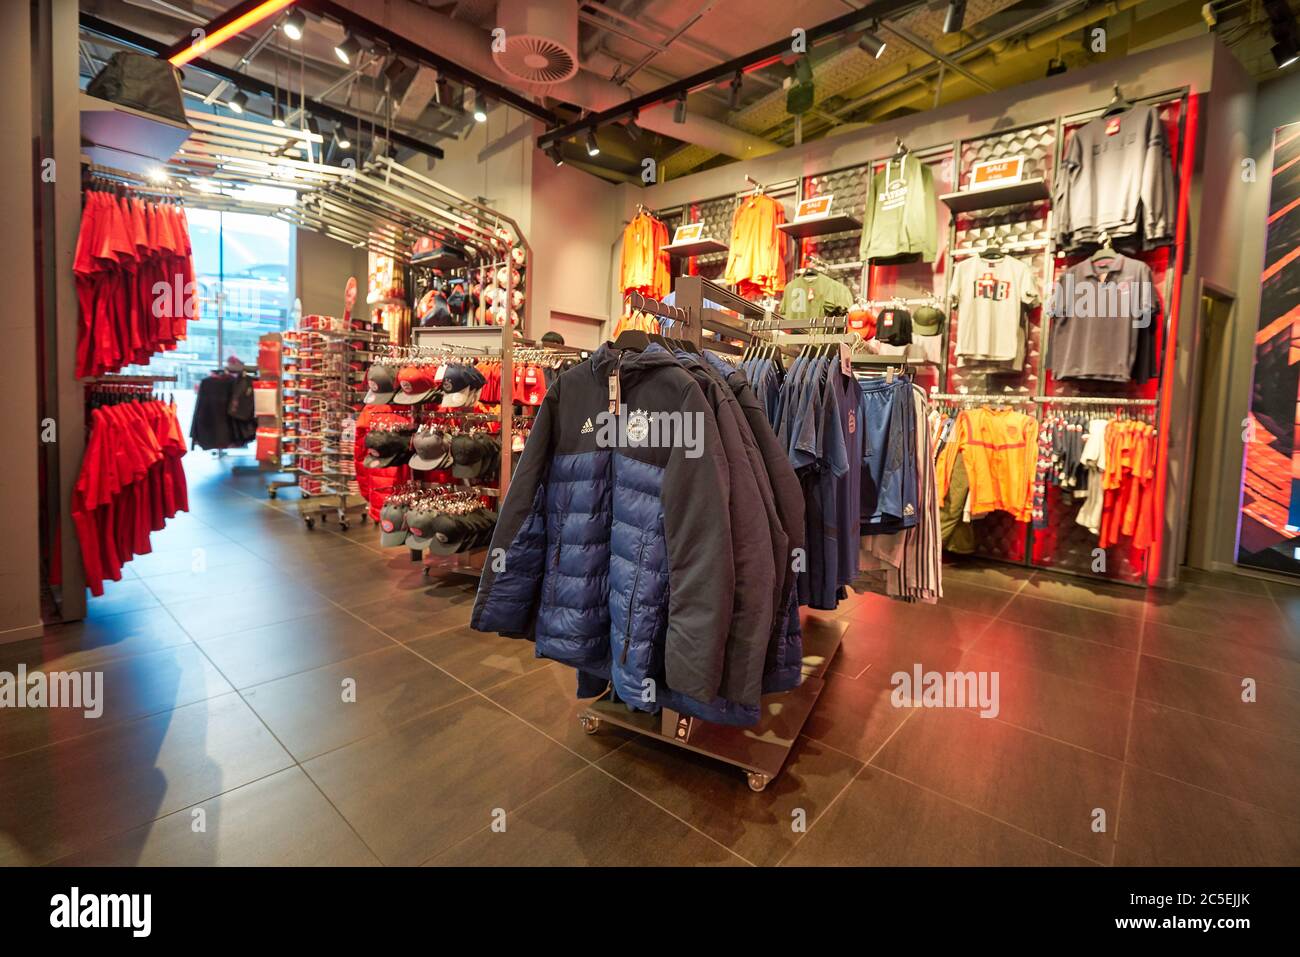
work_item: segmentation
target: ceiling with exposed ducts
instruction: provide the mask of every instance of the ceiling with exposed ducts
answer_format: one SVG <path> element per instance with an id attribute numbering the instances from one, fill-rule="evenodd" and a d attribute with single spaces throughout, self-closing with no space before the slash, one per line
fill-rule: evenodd
<path id="1" fill-rule="evenodd" d="M 915 112 L 1214 30 L 1257 78 L 1276 73 L 1279 30 L 1293 30 L 1294 18 L 1285 0 L 939 0 L 444 0 L 301 0 L 243 30 L 183 68 L 189 107 L 228 112 L 232 97 L 242 90 L 248 115 L 311 125 L 327 142 L 327 162 L 422 153 L 437 158 L 445 141 L 462 138 L 487 114 L 502 109 L 533 118 L 551 157 L 611 181 L 638 182 L 644 159 L 654 157 L 662 180 Z M 165 54 L 237 6 L 232 0 L 82 0 L 81 71 L 87 79 L 119 48 Z M 290 39 L 283 27 L 292 10 L 306 19 L 299 39 Z M 804 50 L 791 50 L 791 36 L 802 30 L 811 39 Z M 839 20 L 843 27 L 820 37 L 817 27 Z M 633 112 L 621 108 L 635 97 L 647 101 Z M 950 19 L 953 4 L 963 8 L 958 25 Z M 337 52 L 351 38 L 346 64 Z"/>

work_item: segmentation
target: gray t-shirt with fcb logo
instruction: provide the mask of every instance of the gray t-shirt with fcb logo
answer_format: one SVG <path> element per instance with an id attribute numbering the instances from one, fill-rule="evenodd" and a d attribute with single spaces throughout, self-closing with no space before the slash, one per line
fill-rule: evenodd
<path id="1" fill-rule="evenodd" d="M 1063 271 L 1056 282 L 1049 306 L 1051 325 L 1048 365 L 1058 379 L 1093 379 L 1111 381 L 1127 381 L 1131 378 L 1139 334 L 1158 319 L 1159 309 L 1151 269 L 1141 261 L 1116 254 L 1105 258 L 1087 259 Z"/>
<path id="2" fill-rule="evenodd" d="M 1015 359 L 1019 344 L 1021 307 L 1038 302 L 1038 286 L 1033 270 L 1025 263 L 1008 255 L 990 259 L 977 255 L 960 261 L 954 269 L 951 288 L 957 311 L 957 355 L 964 358 L 1001 361 Z"/>

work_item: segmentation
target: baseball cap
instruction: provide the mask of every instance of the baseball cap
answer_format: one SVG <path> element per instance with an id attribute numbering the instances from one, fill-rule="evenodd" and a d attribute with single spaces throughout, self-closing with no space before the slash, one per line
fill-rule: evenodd
<path id="1" fill-rule="evenodd" d="M 877 318 L 876 338 L 881 342 L 892 345 L 901 346 L 910 344 L 912 340 L 912 319 L 910 313 L 902 307 L 889 307 L 881 311 Z"/>
<path id="2" fill-rule="evenodd" d="M 380 511 L 380 545 L 386 547 L 399 547 L 403 545 L 407 537 L 405 518 L 408 508 L 406 504 L 389 500 Z"/>
<path id="3" fill-rule="evenodd" d="M 365 446 L 369 450 L 362 464 L 367 468 L 383 468 L 398 464 L 404 464 L 404 459 L 410 453 L 410 434 L 406 432 L 399 432 L 383 430 L 371 430 L 366 435 Z"/>
<path id="4" fill-rule="evenodd" d="M 447 467 L 451 459 L 449 445 L 444 434 L 437 431 L 419 431 L 412 438 L 411 444 L 414 453 L 408 464 L 414 470 L 424 471 Z"/>
<path id="5" fill-rule="evenodd" d="M 858 332 L 865 339 L 875 338 L 876 333 L 876 319 L 869 310 L 862 308 L 852 308 L 847 315 L 847 324 L 849 330 Z"/>
<path id="6" fill-rule="evenodd" d="M 441 408 L 458 408 L 471 404 L 471 393 L 475 386 L 475 380 L 470 371 L 470 367 L 461 365 L 449 365 L 444 372 L 441 386 L 443 393 Z"/>
<path id="7" fill-rule="evenodd" d="M 432 367 L 416 365 L 403 367 L 397 377 L 398 391 L 392 401 L 396 404 L 412 405 L 426 401 L 435 393 L 436 387 Z"/>
<path id="8" fill-rule="evenodd" d="M 461 551 L 468 546 L 473 529 L 466 520 L 467 516 L 458 516 L 442 513 L 435 516 L 429 526 L 433 537 L 428 547 L 432 553 L 440 555 L 450 555 Z"/>
<path id="9" fill-rule="evenodd" d="M 479 435 L 457 435 L 451 439 L 452 473 L 454 477 L 470 479 L 478 477 L 483 470 L 488 451 Z"/>
<path id="10" fill-rule="evenodd" d="M 439 513 L 424 507 L 416 506 L 409 509 L 406 514 L 406 521 L 409 534 L 405 540 L 405 546 L 411 549 L 424 550 L 429 548 L 433 542 L 433 522 L 439 517 Z"/>
<path id="11" fill-rule="evenodd" d="M 392 366 L 386 364 L 376 363 L 371 365 L 367 373 L 367 380 L 369 390 L 363 401 L 367 404 L 386 404 L 392 401 L 397 390 L 397 380 Z"/>
<path id="12" fill-rule="evenodd" d="M 945 316 L 942 311 L 932 306 L 921 306 L 912 315 L 912 333 L 923 335 L 937 335 L 942 331 L 945 320 Z"/>

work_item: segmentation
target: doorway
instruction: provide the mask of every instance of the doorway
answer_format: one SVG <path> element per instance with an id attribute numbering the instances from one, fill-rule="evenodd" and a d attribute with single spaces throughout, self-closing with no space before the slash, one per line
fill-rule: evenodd
<path id="1" fill-rule="evenodd" d="M 1226 292 L 1202 283 L 1199 305 L 1199 330 L 1193 384 L 1196 407 L 1191 468 L 1192 482 L 1188 517 L 1182 537 L 1180 563 L 1207 570 L 1214 567 L 1216 542 L 1224 511 L 1219 471 L 1224 467 L 1220 450 L 1232 447 L 1227 437 L 1235 426 L 1228 419 L 1231 350 L 1229 338 L 1235 298 Z M 1219 561 L 1225 560 L 1227 555 L 1218 555 Z"/>

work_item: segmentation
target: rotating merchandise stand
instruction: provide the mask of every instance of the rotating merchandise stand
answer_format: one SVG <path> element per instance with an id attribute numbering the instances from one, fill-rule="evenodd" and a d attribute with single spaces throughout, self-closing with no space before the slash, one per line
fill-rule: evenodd
<path id="1" fill-rule="evenodd" d="M 749 728 L 713 723 L 666 708 L 655 714 L 631 710 L 609 690 L 580 711 L 577 717 L 585 733 L 594 734 L 606 723 L 727 763 L 744 771 L 751 791 L 762 792 L 781 772 L 825 685 L 825 675 L 849 625 L 845 622 L 814 615 L 803 616 L 803 677 L 799 686 L 789 691 L 763 695 L 760 702 L 760 721 Z M 806 322 L 794 323 L 700 275 L 678 277 L 674 304 L 686 310 L 686 336 L 699 347 L 734 354 L 740 351 L 730 343 L 768 339 L 767 329 L 810 328 Z M 782 336 L 782 345 L 799 343 L 798 333 Z M 707 301 L 737 312 L 739 317 L 703 304 Z M 761 321 L 764 330 L 753 328 Z"/>

